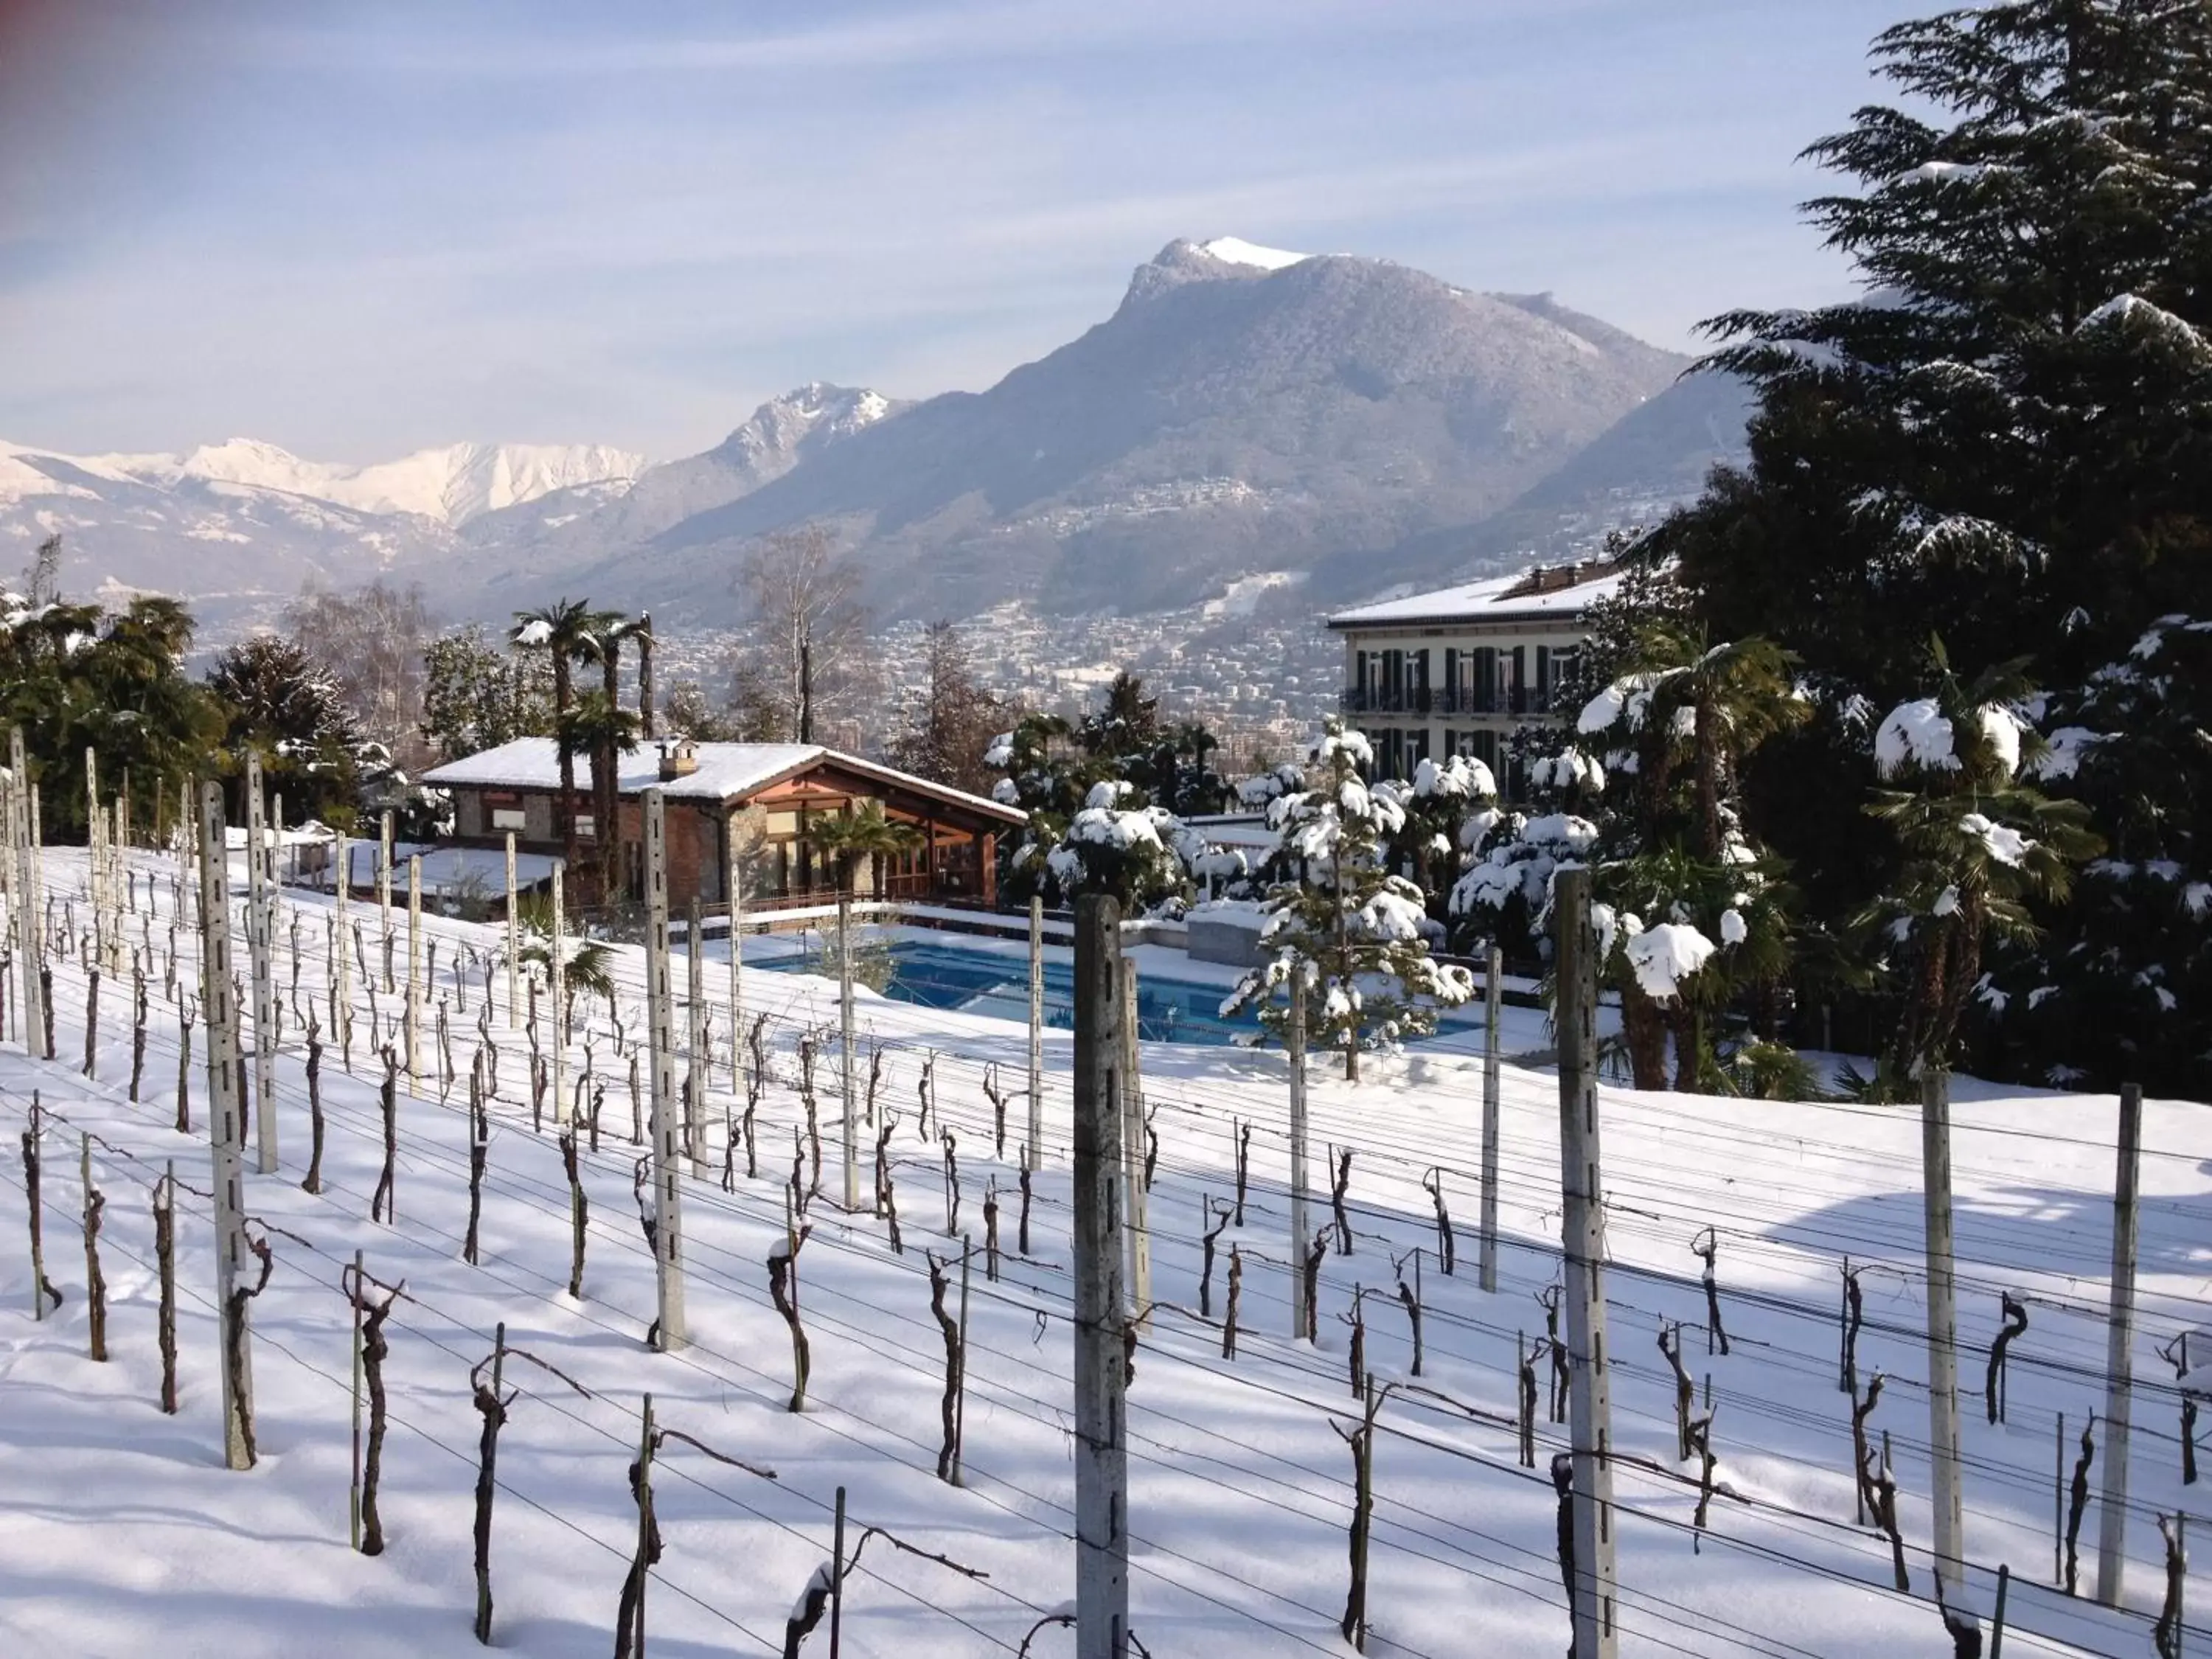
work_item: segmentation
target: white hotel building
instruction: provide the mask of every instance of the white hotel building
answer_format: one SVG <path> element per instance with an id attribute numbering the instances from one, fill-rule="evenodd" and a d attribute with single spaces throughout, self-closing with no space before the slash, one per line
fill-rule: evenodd
<path id="1" fill-rule="evenodd" d="M 1326 625 L 1344 641 L 1344 687 L 1340 701 L 1346 722 L 1369 737 L 1381 775 L 1407 776 L 1420 759 L 1462 753 L 1489 764 L 1508 799 L 1518 794 L 1520 781 L 1505 760 L 1510 733 L 1538 721 L 1549 711 L 1553 689 L 1583 647 L 1585 611 L 1593 601 L 1613 595 L 1622 579 L 1617 565 L 1594 561 L 1526 572 L 1371 604 L 1335 615 Z"/>

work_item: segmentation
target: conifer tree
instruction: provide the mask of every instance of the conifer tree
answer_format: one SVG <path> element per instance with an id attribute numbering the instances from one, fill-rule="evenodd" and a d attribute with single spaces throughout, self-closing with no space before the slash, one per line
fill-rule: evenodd
<path id="1" fill-rule="evenodd" d="M 2170 0 L 2002 0 L 1899 25 L 1875 40 L 1876 64 L 1905 101 L 1870 106 L 1807 153 L 1846 182 L 1807 210 L 1832 246 L 1853 258 L 1869 291 L 1861 301 L 1806 312 L 1734 312 L 1709 325 L 1723 343 L 1710 363 L 1746 378 L 1758 396 L 1747 467 L 1717 473 L 1705 497 L 1644 540 L 1644 556 L 1671 559 L 1694 611 L 1717 639 L 1768 635 L 1796 655 L 1817 710 L 1804 727 L 1769 745 L 1749 775 L 1746 816 L 1801 873 L 1814 909 L 1834 916 L 1898 885 L 1907 852 L 1858 809 L 1873 714 L 1923 692 L 1925 630 L 1938 628 L 1965 682 L 2022 657 L 2060 711 L 2087 704 L 2094 671 L 2119 660 L 2160 617 L 2202 615 L 2212 536 L 2212 7 Z M 2057 890 L 2023 901 L 2053 919 L 2068 955 L 2039 955 L 2020 930 L 2002 954 L 2043 993 L 2050 1029 L 2083 1024 L 2081 975 L 2114 951 L 2170 974 L 2203 940 L 2183 904 L 2124 912 L 2091 880 L 2061 915 Z M 2099 1066 L 2163 1050 L 2155 986 L 2116 999 L 2107 984 L 2095 1005 L 2118 1021 Z M 2132 769 L 2114 749 L 2053 787 L 2076 791 L 2108 830 L 2147 817 L 2121 790 Z M 2202 802 L 2212 757 L 2201 744 L 2170 750 L 2157 772 L 2157 813 Z"/>
<path id="2" fill-rule="evenodd" d="M 1255 1006 L 1270 1029 L 1282 1030 L 1293 976 L 1306 987 L 1306 1033 L 1312 1046 L 1342 1049 L 1347 1080 L 1358 1081 L 1360 1052 L 1434 1030 L 1436 1010 L 1467 1001 L 1474 988 L 1467 970 L 1435 961 L 1429 945 L 1443 931 L 1427 917 L 1421 888 L 1389 870 L 1391 839 L 1405 827 L 1396 787 L 1370 787 L 1362 773 L 1372 764 L 1372 750 L 1364 737 L 1332 719 L 1306 772 L 1307 787 L 1278 798 L 1268 811 L 1295 873 L 1270 890 L 1261 940 L 1268 960 L 1248 974 L 1224 1005 L 1224 1015 Z"/>

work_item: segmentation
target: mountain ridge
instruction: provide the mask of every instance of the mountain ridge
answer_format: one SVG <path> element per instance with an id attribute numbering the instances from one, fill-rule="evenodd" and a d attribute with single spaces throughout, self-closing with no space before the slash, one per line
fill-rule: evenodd
<path id="1" fill-rule="evenodd" d="M 494 617 L 562 592 L 613 593 L 678 627 L 735 621 L 732 568 L 753 538 L 780 528 L 820 524 L 857 560 L 884 618 L 974 615 L 1016 598 L 1058 611 L 1176 610 L 1261 570 L 1308 572 L 1316 598 L 1457 574 L 1518 553 L 1542 556 L 1617 508 L 1680 496 L 1741 439 L 1741 403 L 1728 388 L 1683 389 L 1688 360 L 1541 294 L 1485 294 L 1385 259 L 1292 252 L 1226 236 L 1170 241 L 1136 268 L 1114 310 L 1064 344 L 978 391 L 899 402 L 872 389 L 814 381 L 765 400 L 710 449 L 653 465 L 613 446 L 447 445 L 358 468 L 311 461 L 246 438 L 174 456 L 76 456 L 0 442 L 0 536 L 25 543 L 58 528 L 94 582 L 183 592 L 239 613 L 266 612 L 310 579 L 346 585 L 379 573 L 422 582 L 434 605 L 453 615 Z"/>
<path id="2" fill-rule="evenodd" d="M 712 617 L 721 597 L 695 576 L 756 536 L 797 523 L 830 526 L 872 570 L 878 603 L 890 614 L 969 614 L 1016 592 L 1060 607 L 1162 608 L 1188 602 L 1255 563 L 1308 562 L 1346 549 L 1379 552 L 1416 533 L 1493 512 L 1666 386 L 1689 362 L 1540 296 L 1485 295 L 1389 261 L 1260 249 L 1254 263 L 1178 238 L 1137 270 L 1111 316 L 984 391 L 927 398 L 755 489 L 658 531 L 646 545 L 573 571 L 572 586 L 621 574 L 655 589 L 655 607 Z"/>

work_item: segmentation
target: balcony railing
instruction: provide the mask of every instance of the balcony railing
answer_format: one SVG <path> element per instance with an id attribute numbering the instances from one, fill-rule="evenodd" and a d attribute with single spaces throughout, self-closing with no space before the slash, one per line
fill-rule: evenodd
<path id="1" fill-rule="evenodd" d="M 1501 690 L 1487 689 L 1439 689 L 1394 691 L 1350 687 L 1340 692 L 1340 708 L 1343 713 L 1417 715 L 1523 714 L 1541 712 L 1543 702 L 1529 687 Z"/>

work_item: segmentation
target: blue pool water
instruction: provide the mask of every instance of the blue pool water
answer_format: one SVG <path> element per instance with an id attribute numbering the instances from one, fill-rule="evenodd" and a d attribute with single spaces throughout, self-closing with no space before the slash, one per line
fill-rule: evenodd
<path id="1" fill-rule="evenodd" d="M 921 1006 L 1027 1022 L 1029 1004 L 1026 958 L 911 939 L 888 945 L 894 971 L 884 994 Z M 1229 990 L 1225 986 L 1139 974 L 1139 1021 L 1142 1039 L 1221 1045 L 1250 1038 L 1258 1030 L 1257 1018 L 1249 1012 L 1224 1020 L 1218 1010 Z M 1054 1029 L 1073 1030 L 1073 964 L 1048 959 L 1044 968 L 1045 1022 Z M 759 963 L 775 971 L 810 971 L 818 960 L 811 955 L 793 955 Z"/>

